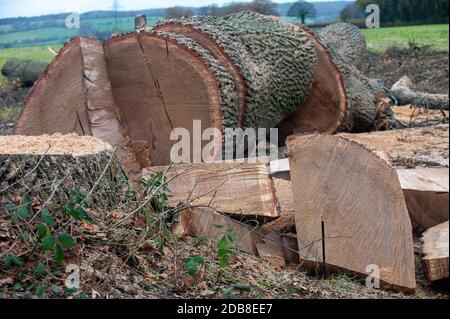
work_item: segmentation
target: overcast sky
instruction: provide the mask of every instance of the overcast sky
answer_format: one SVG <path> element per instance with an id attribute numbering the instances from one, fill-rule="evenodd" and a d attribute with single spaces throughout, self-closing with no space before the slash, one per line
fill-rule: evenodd
<path id="1" fill-rule="evenodd" d="M 65 12 L 83 12 L 97 10 L 109 10 L 113 8 L 114 0 L 0 0 L 0 18 L 23 16 L 32 16 Z M 134 10 L 154 8 L 163 8 L 176 5 L 191 6 L 201 6 L 214 3 L 221 4 L 233 2 L 229 0 L 118 0 L 120 8 L 120 10 Z M 289 2 L 292 0 L 273 0 L 278 3 Z M 314 2 L 319 0 L 309 0 Z"/>

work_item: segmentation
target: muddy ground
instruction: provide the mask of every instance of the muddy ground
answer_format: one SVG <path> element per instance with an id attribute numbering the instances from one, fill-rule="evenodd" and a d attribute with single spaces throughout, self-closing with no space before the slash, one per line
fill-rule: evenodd
<path id="1" fill-rule="evenodd" d="M 403 76 L 408 76 L 413 82 L 415 90 L 425 92 L 437 94 L 449 94 L 449 59 L 448 52 L 444 52 L 422 51 L 425 49 L 402 49 L 393 48 L 386 50 L 385 54 L 378 54 L 370 53 L 369 60 L 369 68 L 368 77 L 382 79 L 388 89 Z"/>

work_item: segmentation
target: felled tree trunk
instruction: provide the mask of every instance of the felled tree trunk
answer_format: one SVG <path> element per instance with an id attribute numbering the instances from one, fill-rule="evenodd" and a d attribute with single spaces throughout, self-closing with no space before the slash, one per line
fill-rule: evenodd
<path id="1" fill-rule="evenodd" d="M 422 106 L 430 109 L 434 109 L 449 110 L 449 96 L 444 94 L 431 94 L 423 92 L 417 92 L 413 90 L 413 83 L 407 76 L 403 76 L 397 83 L 395 83 L 391 89 L 391 92 L 395 97 L 400 105 L 407 105 Z"/>
<path id="2" fill-rule="evenodd" d="M 114 155 L 112 147 L 96 138 L 90 137 L 80 137 L 74 134 L 65 136 L 58 134 L 50 136 L 29 137 L 21 136 L 6 136 L 0 137 L 0 191 L 2 206 L 16 197 L 27 194 L 31 197 L 39 199 L 43 202 L 49 201 L 49 208 L 54 203 L 65 204 L 72 197 L 71 193 L 78 190 L 82 194 L 91 196 L 85 201 L 97 209 L 108 209 L 124 202 L 129 185 L 126 177 Z"/>
<path id="3" fill-rule="evenodd" d="M 48 63 L 32 61 L 12 60 L 8 60 L 3 66 L 1 71 L 3 75 L 7 77 L 11 81 L 19 81 L 22 86 L 27 87 L 32 86 L 39 77 L 46 67 Z"/>
<path id="4" fill-rule="evenodd" d="M 316 55 L 314 47 L 305 32 L 294 32 L 294 27 L 288 24 L 277 24 L 270 18 L 251 12 L 245 12 L 221 18 L 207 16 L 203 16 L 173 20 L 167 20 L 155 26 L 154 30 L 178 33 L 195 40 L 210 51 L 227 69 L 231 73 L 239 93 L 240 101 L 239 124 L 246 127 L 254 127 L 271 128 L 275 127 L 289 114 L 295 111 L 303 105 L 310 91 L 313 80 L 313 75 L 316 62 Z"/>
<path id="5" fill-rule="evenodd" d="M 360 29 L 356 26 L 348 23 L 335 23 L 337 24 L 332 24 L 320 30 L 319 36 L 331 51 L 340 56 L 345 64 L 350 65 L 354 65 L 359 71 L 366 72 L 368 68 L 368 56 L 366 40 L 364 35 Z"/>

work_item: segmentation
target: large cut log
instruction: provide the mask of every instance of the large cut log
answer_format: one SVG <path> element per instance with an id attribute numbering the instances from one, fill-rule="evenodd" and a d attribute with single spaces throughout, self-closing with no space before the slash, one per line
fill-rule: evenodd
<path id="1" fill-rule="evenodd" d="M 170 163 L 170 150 L 177 141 L 170 141 L 171 132 L 176 128 L 185 128 L 193 137 L 193 120 L 201 121 L 202 128 L 216 128 L 223 132 L 224 127 L 237 127 L 237 94 L 232 80 L 226 69 L 202 47 L 193 41 L 182 36 L 164 33 L 155 34 L 140 32 L 112 38 L 104 43 L 105 53 L 114 99 L 123 123 L 132 140 L 146 140 L 150 146 L 150 157 L 152 165 L 166 165 Z"/>
<path id="2" fill-rule="evenodd" d="M 414 225 L 422 229 L 427 229 L 443 222 L 449 219 L 449 168 L 419 168 L 415 169 L 396 169 L 405 198 L 409 213 Z M 273 179 L 275 192 L 280 206 L 280 217 L 264 225 L 263 228 L 269 230 L 276 229 L 281 230 L 288 229 L 295 224 L 289 160 L 283 159 L 270 162 L 270 173 Z"/>
<path id="3" fill-rule="evenodd" d="M 187 235 L 206 238 L 217 243 L 225 234 L 229 227 L 232 229 L 234 234 L 234 240 L 232 246 L 240 250 L 250 254 L 257 255 L 257 243 L 260 242 L 261 238 L 257 228 L 253 228 L 247 225 L 220 214 L 209 208 L 198 208 L 194 209 L 186 209 L 180 212 L 176 223 L 173 228 L 173 232 L 175 236 L 180 237 Z"/>
<path id="4" fill-rule="evenodd" d="M 366 39 L 362 31 L 357 26 L 347 23 L 335 23 L 337 24 L 332 24 L 320 30 L 319 35 L 320 37 L 328 47 L 331 50 L 340 56 L 345 64 L 355 66 L 361 71 L 365 73 L 368 68 L 368 55 Z"/>
<path id="5" fill-rule="evenodd" d="M 210 207 L 221 213 L 232 215 L 273 219 L 279 216 L 276 197 L 273 191 L 272 184 L 266 164 L 232 163 L 213 163 L 209 164 L 181 164 L 168 167 L 152 167 L 143 170 L 144 179 L 156 172 L 165 172 L 168 180 L 169 192 L 168 205 L 175 207 L 179 206 Z"/>
<path id="6" fill-rule="evenodd" d="M 434 227 L 425 232 L 422 238 L 423 244 L 423 251 L 424 255 L 423 260 L 427 277 L 429 281 L 434 281 L 447 278 L 449 277 L 449 221 Z"/>
<path id="7" fill-rule="evenodd" d="M 413 224 L 424 230 L 435 226 L 449 220 L 449 168 L 426 168 L 424 169 L 402 169 L 397 171 L 398 173 L 408 209 Z"/>
<path id="8" fill-rule="evenodd" d="M 303 106 L 285 118 L 279 126 L 281 138 L 284 138 L 292 134 L 310 132 L 324 132 L 333 133 L 345 126 L 345 122 L 348 116 L 349 102 L 343 76 L 337 65 L 335 63 L 329 51 L 311 31 L 303 26 L 296 26 L 296 32 L 306 33 L 312 43 L 314 44 L 317 57 L 317 63 L 314 75 L 314 81 L 309 95 Z"/>
<path id="9" fill-rule="evenodd" d="M 237 99 L 232 81 L 227 76 L 226 70 L 203 49 L 192 41 L 176 35 L 172 36 L 146 33 L 133 33 L 128 35 L 116 37 L 102 44 L 98 41 L 82 38 L 76 38 L 66 45 L 33 88 L 27 100 L 16 127 L 16 134 L 33 135 L 74 132 L 80 135 L 93 135 L 104 139 L 116 147 L 120 147 L 129 151 L 119 158 L 131 166 L 133 174 L 139 169 L 132 163 L 162 165 L 170 163 L 170 150 L 175 141 L 170 141 L 170 134 L 174 128 L 186 128 L 192 133 L 193 120 L 201 120 L 204 128 L 219 128 L 222 132 L 223 124 L 235 128 L 237 116 L 230 113 L 238 107 L 233 105 Z M 149 159 L 145 160 L 145 144 L 149 145 Z"/>
<path id="10" fill-rule="evenodd" d="M 252 12 L 245 12 L 223 17 L 202 16 L 172 20 L 166 20 L 156 25 L 153 29 L 181 34 L 195 40 L 210 51 L 227 69 L 232 75 L 239 93 L 240 101 L 240 125 L 247 127 L 255 127 L 272 128 L 277 126 L 288 114 L 297 110 L 305 101 L 310 91 L 313 80 L 313 75 L 316 64 L 316 53 L 313 45 L 304 32 L 295 32 L 292 25 L 274 23 L 272 19 Z"/>
<path id="11" fill-rule="evenodd" d="M 376 265 L 379 269 L 380 283 L 387 288 L 411 292 L 415 290 L 415 272 L 412 230 L 411 224 L 397 174 L 386 162 L 363 147 L 345 139 L 326 135 L 310 135 L 308 136 L 292 136 L 288 141 L 291 169 L 296 227 L 299 246 L 300 259 L 304 262 L 306 267 L 314 267 L 321 264 L 326 266 L 327 270 L 343 270 L 365 277 L 369 275 L 369 265 Z"/>
<path id="12" fill-rule="evenodd" d="M 45 135 L 36 137 L 20 136 L 0 136 L 0 196 L 2 206 L 18 196 L 28 195 L 48 204 L 54 201 L 62 205 L 68 202 L 72 192 L 78 190 L 83 194 L 91 196 L 85 200 L 96 208 L 106 210 L 124 202 L 129 185 L 127 179 L 114 155 L 112 147 L 108 144 L 94 137 L 80 137 L 74 134 L 65 136 L 58 134 L 50 136 Z"/>
<path id="13" fill-rule="evenodd" d="M 357 134 L 338 134 L 342 137 L 363 145 L 373 151 L 380 151 L 389 155 L 395 167 L 400 168 L 413 168 L 422 166 L 429 167 L 449 167 L 449 124 L 431 127 L 406 129 L 401 130 L 385 131 Z"/>
<path id="14" fill-rule="evenodd" d="M 32 86 L 39 77 L 42 72 L 46 69 L 47 63 L 41 62 L 32 61 L 14 60 L 9 60 L 2 66 L 1 73 L 5 76 L 11 81 L 18 81 L 23 86 L 27 87 Z"/>
<path id="15" fill-rule="evenodd" d="M 426 107 L 426 108 L 433 109 L 449 110 L 449 96 L 444 94 L 433 94 L 422 92 L 418 92 L 413 90 L 413 84 L 410 78 L 404 76 L 397 82 L 393 85 L 391 89 L 391 93 L 397 100 L 400 105 L 410 105 Z"/>
<path id="16" fill-rule="evenodd" d="M 377 92 L 372 89 L 370 80 L 355 66 L 347 61 L 350 57 L 342 53 L 343 49 L 337 45 L 336 35 L 330 38 L 326 32 L 317 34 L 303 26 L 296 26 L 297 31 L 306 32 L 315 46 L 318 57 L 318 61 L 314 76 L 313 87 L 305 104 L 295 112 L 288 117 L 279 125 L 281 136 L 285 137 L 292 133 L 321 132 L 335 133 L 336 131 L 357 132 L 362 132 L 370 130 L 375 126 L 380 113 L 391 121 L 394 121 L 390 109 L 380 110 L 375 102 Z M 357 46 L 356 51 L 351 50 L 349 55 L 360 54 L 358 50 L 365 51 L 365 40 L 363 35 L 350 36 L 358 39 L 362 44 Z M 343 34 L 338 34 L 344 37 L 341 41 L 348 41 Z M 358 29 L 357 33 L 362 33 Z"/>
<path id="17" fill-rule="evenodd" d="M 36 136 L 44 134 L 64 134 L 75 133 L 79 135 L 92 135 L 98 137 L 107 142 L 117 149 L 117 155 L 127 173 L 132 177 L 138 174 L 140 170 L 140 166 L 136 158 L 136 154 L 132 148 L 134 144 L 126 135 L 118 119 L 104 58 L 103 47 L 99 41 L 82 37 L 74 39 L 64 47 L 35 84 L 27 97 L 21 115 L 16 124 L 15 133 L 19 135 Z"/>

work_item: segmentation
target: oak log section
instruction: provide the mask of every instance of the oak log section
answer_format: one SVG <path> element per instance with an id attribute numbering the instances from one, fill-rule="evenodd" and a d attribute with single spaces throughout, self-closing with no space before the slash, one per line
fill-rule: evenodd
<path id="1" fill-rule="evenodd" d="M 326 264 L 328 270 L 344 270 L 364 278 L 368 276 L 366 270 L 368 265 L 378 265 L 380 270 L 380 282 L 384 288 L 412 292 L 416 288 L 412 228 L 404 198 L 396 172 L 386 162 L 363 147 L 345 139 L 327 135 L 291 136 L 287 141 L 289 153 L 296 225 L 300 259 L 304 262 L 306 267 L 314 267 L 323 263 L 322 244 L 322 222 L 324 222 L 326 243 Z"/>
<path id="2" fill-rule="evenodd" d="M 184 164 L 174 165 L 167 170 L 168 167 L 153 167 L 143 170 L 143 177 L 146 178 L 156 172 L 165 172 L 168 180 L 169 192 L 168 204 L 173 207 L 183 206 L 194 207 L 209 207 L 220 213 L 231 215 L 241 218 L 246 217 L 265 219 L 272 219 L 279 216 L 276 196 L 273 190 L 272 183 L 266 164 L 234 163 L 207 163 L 203 164 Z"/>
<path id="3" fill-rule="evenodd" d="M 289 114 L 295 111 L 303 105 L 311 89 L 316 61 L 316 54 L 314 46 L 304 32 L 294 32 L 294 27 L 288 24 L 275 23 L 272 18 L 252 12 L 243 12 L 224 17 L 200 16 L 163 21 L 155 26 L 154 30 L 180 33 L 197 41 L 211 52 L 228 70 L 232 74 L 239 92 L 240 100 L 240 124 L 245 127 L 260 128 L 274 128 Z"/>
<path id="4" fill-rule="evenodd" d="M 397 170 L 401 183 L 409 213 L 413 224 L 423 230 L 428 229 L 449 220 L 449 168 L 418 168 L 416 169 L 403 169 Z"/>

